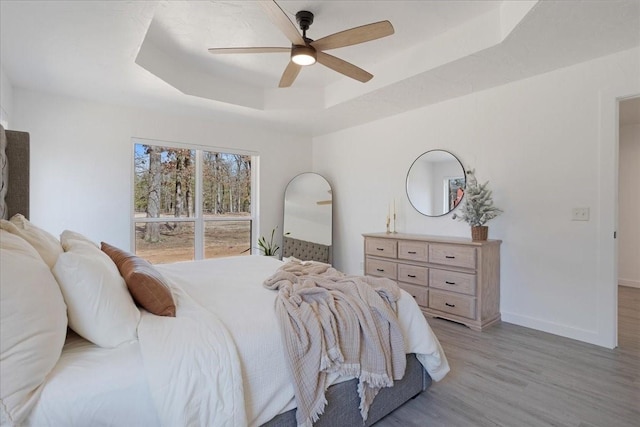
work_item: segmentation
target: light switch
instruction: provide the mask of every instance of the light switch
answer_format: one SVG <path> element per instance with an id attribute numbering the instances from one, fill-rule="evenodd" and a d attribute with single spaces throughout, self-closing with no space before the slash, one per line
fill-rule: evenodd
<path id="1" fill-rule="evenodd" d="M 572 221 L 589 221 L 589 208 L 587 207 L 582 207 L 580 208 L 573 208 L 572 211 Z"/>

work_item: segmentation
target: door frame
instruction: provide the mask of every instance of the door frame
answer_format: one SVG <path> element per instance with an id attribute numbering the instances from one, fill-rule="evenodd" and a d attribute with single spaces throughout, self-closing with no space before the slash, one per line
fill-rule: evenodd
<path id="1" fill-rule="evenodd" d="M 619 133 L 619 104 L 622 100 L 639 96 L 640 92 L 640 82 L 627 82 L 627 84 L 615 84 L 599 92 L 600 115 L 598 165 L 599 178 L 598 183 L 598 209 L 597 246 L 598 255 L 596 288 L 597 298 L 597 326 L 598 344 L 610 348 L 615 348 L 618 343 L 618 245 L 614 235 L 617 230 L 618 221 Z"/>

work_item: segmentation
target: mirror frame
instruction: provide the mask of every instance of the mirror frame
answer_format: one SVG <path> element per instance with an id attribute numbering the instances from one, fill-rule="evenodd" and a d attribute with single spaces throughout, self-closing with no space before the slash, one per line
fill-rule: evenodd
<path id="1" fill-rule="evenodd" d="M 434 214 L 427 213 L 423 211 L 416 206 L 415 200 L 412 200 L 412 195 L 409 188 L 409 183 L 411 172 L 414 167 L 422 158 L 430 153 L 439 152 L 450 155 L 457 163 L 460 167 L 461 176 L 464 180 L 464 184 L 463 189 L 466 189 L 466 185 L 467 181 L 466 176 L 466 171 L 460 159 L 452 153 L 446 150 L 438 149 L 434 149 L 425 152 L 418 156 L 412 163 L 407 172 L 405 184 L 405 190 L 411 206 L 418 212 L 423 215 L 430 217 L 438 217 L 446 215 L 450 213 L 458 207 L 464 198 L 464 193 L 458 204 L 442 213 Z M 415 199 L 415 192 L 413 192 Z"/>
<path id="2" fill-rule="evenodd" d="M 284 196 L 283 223 L 283 256 L 292 251 L 288 256 L 301 257 L 296 255 L 296 251 L 302 251 L 307 256 L 311 251 L 316 258 L 327 254 L 328 259 L 314 259 L 318 261 L 331 263 L 332 257 L 333 235 L 333 188 L 328 180 L 319 173 L 311 172 L 304 172 L 297 175 L 290 180 L 285 189 Z M 288 251 L 285 239 L 291 239 L 289 249 Z M 298 208 L 294 206 L 287 206 L 293 202 L 297 202 Z M 306 211 L 301 216 L 298 207 Z M 295 192 L 304 189 L 302 193 Z M 291 197 L 297 195 L 297 200 Z"/>

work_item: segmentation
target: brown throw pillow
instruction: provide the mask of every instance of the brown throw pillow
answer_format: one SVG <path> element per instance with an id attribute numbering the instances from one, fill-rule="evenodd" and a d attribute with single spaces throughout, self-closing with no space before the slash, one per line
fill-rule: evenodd
<path id="1" fill-rule="evenodd" d="M 129 290 L 136 303 L 148 311 L 156 315 L 175 317 L 176 313 L 176 308 L 170 288 L 160 273 L 147 261 L 135 255 L 101 241 L 101 250 L 107 254 L 115 263 Z"/>

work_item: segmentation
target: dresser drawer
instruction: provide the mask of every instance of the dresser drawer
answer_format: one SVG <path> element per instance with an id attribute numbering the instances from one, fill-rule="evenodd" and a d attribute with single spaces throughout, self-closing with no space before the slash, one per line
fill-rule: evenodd
<path id="1" fill-rule="evenodd" d="M 385 277 L 389 278 L 393 280 L 397 280 L 397 264 L 393 262 L 375 259 L 367 258 L 366 261 L 366 270 L 364 274 L 374 276 Z"/>
<path id="2" fill-rule="evenodd" d="M 476 267 L 476 250 L 474 247 L 440 244 L 429 244 L 429 262 L 438 264 L 475 269 Z"/>
<path id="3" fill-rule="evenodd" d="M 398 264 L 398 280 L 404 282 L 411 283 L 419 285 L 428 286 L 428 268 L 410 265 L 402 264 Z"/>
<path id="4" fill-rule="evenodd" d="M 397 258 L 397 240 L 384 239 L 368 238 L 365 241 L 365 251 L 367 255 L 380 256 L 380 257 Z"/>
<path id="5" fill-rule="evenodd" d="M 462 273 L 436 269 L 429 269 L 429 286 L 435 288 L 471 295 L 476 295 L 476 276 L 473 274 Z"/>
<path id="6" fill-rule="evenodd" d="M 398 258 L 403 259 L 416 261 L 427 262 L 428 258 L 428 243 L 424 242 L 402 241 L 398 241 Z"/>
<path id="7" fill-rule="evenodd" d="M 476 300 L 474 297 L 451 293 L 434 290 L 429 291 L 429 308 L 432 309 L 464 317 L 471 319 L 475 319 L 476 309 Z"/>
<path id="8" fill-rule="evenodd" d="M 411 295 L 412 295 L 418 304 L 419 305 L 424 307 L 428 307 L 428 298 L 429 290 L 422 286 L 415 285 L 399 282 L 398 284 L 400 288 L 404 289 L 406 291 Z"/>

